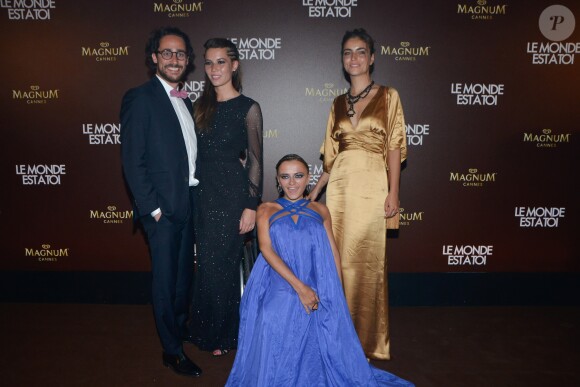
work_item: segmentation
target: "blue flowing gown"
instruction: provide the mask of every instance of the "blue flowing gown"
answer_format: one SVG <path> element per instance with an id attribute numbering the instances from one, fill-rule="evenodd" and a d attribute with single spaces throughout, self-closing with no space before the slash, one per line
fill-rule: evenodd
<path id="1" fill-rule="evenodd" d="M 387 372 L 371 366 L 366 359 L 352 322 L 337 272 L 329 240 L 320 215 L 307 207 L 309 201 L 303 199 L 293 203 L 282 198 L 276 201 L 284 208 L 270 218 L 270 235 L 273 249 L 298 278 L 316 292 L 320 300 L 318 310 L 307 314 L 296 292 L 260 255 L 253 268 L 241 302 L 238 351 L 226 386 L 289 386 L 413 386 L 413 384 Z M 292 219 L 292 215 L 299 215 L 296 222 Z"/>

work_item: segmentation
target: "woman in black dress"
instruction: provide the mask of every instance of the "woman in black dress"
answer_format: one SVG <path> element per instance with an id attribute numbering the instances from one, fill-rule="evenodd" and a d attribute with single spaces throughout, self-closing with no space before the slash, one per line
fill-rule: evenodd
<path id="1" fill-rule="evenodd" d="M 197 175 L 200 182 L 197 190 L 195 226 L 196 230 L 197 264 L 193 286 L 193 295 L 191 327 L 191 340 L 199 349 L 212 352 L 214 356 L 220 356 L 237 347 L 239 320 L 240 286 L 240 266 L 244 235 L 254 229 L 256 218 L 256 209 L 262 193 L 262 117 L 259 103 L 241 94 L 242 89 L 239 56 L 236 46 L 228 39 L 214 38 L 205 43 L 204 66 L 206 75 L 203 94 L 196 103 L 194 113 L 198 143 L 198 162 Z"/>

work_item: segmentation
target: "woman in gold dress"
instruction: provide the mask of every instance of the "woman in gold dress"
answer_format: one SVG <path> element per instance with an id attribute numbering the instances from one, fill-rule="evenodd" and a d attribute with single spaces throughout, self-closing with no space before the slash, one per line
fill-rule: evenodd
<path id="1" fill-rule="evenodd" d="M 333 229 L 341 258 L 344 287 L 347 301 L 355 327 L 367 357 L 384 360 L 390 358 L 389 345 L 386 243 L 386 228 L 398 228 L 399 206 L 399 185 L 401 162 L 405 160 L 407 151 L 403 110 L 396 89 L 375 84 L 371 77 L 374 60 L 374 41 L 363 28 L 345 32 L 342 42 L 342 60 L 345 73 L 350 83 L 349 92 L 334 99 L 329 118 L 322 152 L 324 156 L 323 173 L 309 197 L 315 200 L 327 183 L 326 202 L 331 214 Z"/>

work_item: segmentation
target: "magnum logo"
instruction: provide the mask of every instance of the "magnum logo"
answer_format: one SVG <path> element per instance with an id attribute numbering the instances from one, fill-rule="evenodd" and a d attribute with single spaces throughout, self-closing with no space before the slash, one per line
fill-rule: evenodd
<path id="1" fill-rule="evenodd" d="M 334 100 L 334 98 L 346 93 L 348 90 L 348 88 L 339 88 L 335 87 L 333 83 L 325 83 L 323 88 L 316 88 L 312 87 L 312 88 L 307 87 L 305 90 L 305 97 L 313 97 L 317 98 L 319 102 L 330 102 Z"/>
<path id="2" fill-rule="evenodd" d="M 492 20 L 494 15 L 505 15 L 506 11 L 507 5 L 487 5 L 487 0 L 477 0 L 476 5 L 462 4 L 458 4 L 457 9 L 457 14 L 464 14 L 469 15 L 472 20 Z"/>
<path id="3" fill-rule="evenodd" d="M 266 130 L 263 130 L 263 137 L 264 139 L 269 138 L 278 138 L 279 134 L 277 129 L 270 129 Z"/>
<path id="4" fill-rule="evenodd" d="M 570 143 L 571 133 L 562 134 L 552 134 L 552 129 L 543 129 L 540 134 L 528 133 L 524 133 L 523 141 L 528 142 L 535 143 L 537 148 L 555 148 L 558 144 L 563 143 Z"/>
<path id="5" fill-rule="evenodd" d="M 49 90 L 41 90 L 38 85 L 31 85 L 29 90 L 12 90 L 12 98 L 16 100 L 25 100 L 27 104 L 46 104 L 48 100 L 53 100 L 59 98 L 59 89 Z"/>
<path id="6" fill-rule="evenodd" d="M 202 8 L 204 3 L 203 1 L 195 2 L 185 2 L 182 0 L 174 0 L 170 2 L 153 2 L 153 13 L 166 13 L 168 17 L 172 18 L 183 17 L 189 17 L 190 13 L 197 12 L 202 12 Z"/>
<path id="7" fill-rule="evenodd" d="M 401 42 L 399 47 L 381 46 L 381 54 L 390 56 L 394 57 L 395 61 L 415 61 L 417 57 L 424 56 L 429 56 L 430 46 L 416 47 L 411 46 L 410 42 Z"/>
<path id="8" fill-rule="evenodd" d="M 89 47 L 81 47 L 81 55 L 84 57 L 94 57 L 97 62 L 107 62 L 116 61 L 119 56 L 129 56 L 129 46 L 111 47 L 109 42 L 101 42 L 97 48 Z"/>
<path id="9" fill-rule="evenodd" d="M 479 173 L 477 168 L 472 168 L 468 170 L 468 173 L 450 172 L 450 182 L 461 182 L 464 187 L 482 187 L 486 183 L 491 183 L 496 181 L 497 172 L 489 173 Z"/>
<path id="10" fill-rule="evenodd" d="M 118 211 L 116 206 L 110 205 L 104 211 L 100 210 L 90 210 L 90 219 L 102 220 L 103 223 L 108 224 L 123 224 L 124 220 L 133 218 L 133 210 Z"/>
<path id="11" fill-rule="evenodd" d="M 407 226 L 409 226 L 412 222 L 419 221 L 423 221 L 423 219 L 424 211 L 416 212 L 406 212 L 405 208 L 401 208 L 399 209 L 400 217 L 400 225 Z"/>
<path id="12" fill-rule="evenodd" d="M 70 248 L 62 248 L 58 249 L 52 248 L 50 244 L 43 244 L 40 249 L 34 248 L 25 248 L 25 257 L 32 257 L 36 258 L 40 262 L 57 262 L 58 258 L 65 257 L 69 257 Z"/>

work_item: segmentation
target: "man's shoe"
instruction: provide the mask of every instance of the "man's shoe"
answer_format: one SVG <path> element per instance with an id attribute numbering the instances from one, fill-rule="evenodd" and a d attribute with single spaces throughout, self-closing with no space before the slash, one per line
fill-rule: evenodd
<path id="1" fill-rule="evenodd" d="M 202 371 L 199 367 L 188 358 L 185 354 L 175 355 L 169 355 L 163 352 L 163 362 L 164 366 L 168 367 L 178 374 L 188 376 L 192 376 L 196 377 L 201 375 Z"/>

